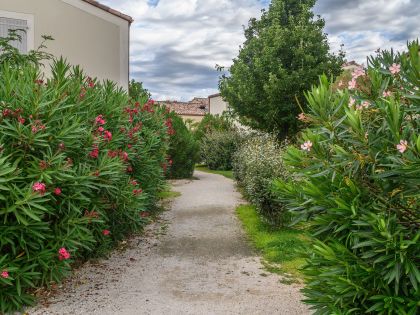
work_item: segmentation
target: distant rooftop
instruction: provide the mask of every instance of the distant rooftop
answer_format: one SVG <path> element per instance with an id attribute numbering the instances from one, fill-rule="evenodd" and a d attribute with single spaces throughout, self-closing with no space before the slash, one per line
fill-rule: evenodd
<path id="1" fill-rule="evenodd" d="M 361 65 L 357 63 L 357 62 L 353 60 L 354 61 L 351 61 L 343 63 L 342 68 L 342 69 L 347 70 L 351 70 L 361 67 Z"/>
<path id="2" fill-rule="evenodd" d="M 208 96 L 209 100 L 211 98 L 213 98 L 221 96 L 221 93 L 218 93 L 214 94 Z"/>
<path id="3" fill-rule="evenodd" d="M 165 106 L 179 115 L 202 116 L 209 112 L 208 98 L 194 98 L 188 102 L 181 102 L 170 100 L 161 101 L 157 101 L 158 104 Z"/>

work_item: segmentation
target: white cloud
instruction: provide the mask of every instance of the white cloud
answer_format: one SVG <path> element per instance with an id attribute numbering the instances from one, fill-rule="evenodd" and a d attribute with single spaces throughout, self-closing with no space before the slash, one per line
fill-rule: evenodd
<path id="1" fill-rule="evenodd" d="M 420 1 L 416 0 L 355 0 L 351 1 L 345 0 L 319 0 L 315 8 L 315 12 L 323 17 L 326 22 L 326 31 L 330 34 L 329 38 L 333 48 L 337 50 L 342 42 L 345 45 L 344 48 L 347 53 L 347 59 L 362 62 L 366 61 L 366 56 L 371 55 L 377 48 L 386 49 L 393 48 L 399 50 L 404 49 L 407 41 L 416 39 L 420 33 Z"/>
<path id="2" fill-rule="evenodd" d="M 229 66 L 238 53 L 238 49 L 244 40 L 243 27 L 251 17 L 258 17 L 267 0 L 104 0 L 103 3 L 132 16 L 135 20 L 131 33 L 131 74 L 136 80 L 143 81 L 146 87 L 151 91 L 154 99 L 173 98 L 185 100 L 197 96 L 206 96 L 217 91 L 218 74 L 214 68 L 216 64 Z M 354 59 L 364 63 L 367 55 L 372 54 L 378 47 L 403 49 L 407 40 L 413 39 L 420 34 L 420 0 L 319 0 L 314 10 L 326 19 L 326 28 L 332 48 L 337 52 L 342 42 L 350 60 Z"/>
<path id="3" fill-rule="evenodd" d="M 194 96 L 206 96 L 217 91 L 217 83 L 219 74 L 215 69 L 216 64 L 229 66 L 233 58 L 237 55 L 239 46 L 243 41 L 243 27 L 251 17 L 259 15 L 262 5 L 258 0 L 160 0 L 156 6 L 149 5 L 147 0 L 110 0 L 101 2 L 132 16 L 135 20 L 131 33 L 131 71 L 134 78 L 144 82 L 145 87 L 149 88 L 155 98 L 175 97 L 184 99 L 188 99 Z"/>

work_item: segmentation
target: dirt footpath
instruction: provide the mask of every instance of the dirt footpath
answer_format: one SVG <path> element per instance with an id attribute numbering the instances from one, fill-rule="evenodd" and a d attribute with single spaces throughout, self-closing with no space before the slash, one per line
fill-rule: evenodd
<path id="1" fill-rule="evenodd" d="M 300 302 L 301 297 L 298 284 L 286 285 L 279 282 L 279 276 L 265 272 L 259 258 L 249 245 L 234 212 L 235 207 L 242 202 L 240 195 L 235 191 L 233 181 L 218 175 L 196 172 L 197 181 L 175 181 L 173 190 L 183 194 L 174 200 L 170 211 L 164 213 L 161 220 L 149 226 L 146 231 L 146 235 L 130 240 L 125 251 L 117 251 L 107 260 L 102 260 L 98 263 L 88 263 L 77 271 L 73 277 L 48 301 L 47 306 L 41 304 L 36 308 L 28 310 L 29 314 L 207 314 L 265 314 L 281 314 L 294 315 L 309 314 L 307 307 Z"/>

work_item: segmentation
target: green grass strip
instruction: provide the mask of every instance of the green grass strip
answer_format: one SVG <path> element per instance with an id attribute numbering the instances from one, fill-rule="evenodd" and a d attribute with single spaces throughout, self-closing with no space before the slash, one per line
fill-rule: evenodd
<path id="1" fill-rule="evenodd" d="M 181 193 L 179 192 L 166 190 L 158 193 L 158 197 L 161 199 L 170 199 L 175 198 L 181 196 Z"/>
<path id="2" fill-rule="evenodd" d="M 236 210 L 238 216 L 242 222 L 245 230 L 254 245 L 262 254 L 267 271 L 281 274 L 286 276 L 285 282 L 293 282 L 303 277 L 299 270 L 305 263 L 305 254 L 309 249 L 309 240 L 303 231 L 287 228 L 277 228 L 270 225 L 262 220 L 255 207 L 251 205 L 241 205 Z"/>

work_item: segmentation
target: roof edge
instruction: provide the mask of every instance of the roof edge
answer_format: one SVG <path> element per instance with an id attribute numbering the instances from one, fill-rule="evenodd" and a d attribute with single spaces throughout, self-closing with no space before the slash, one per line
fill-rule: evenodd
<path id="1" fill-rule="evenodd" d="M 134 22 L 134 19 L 130 16 L 122 13 L 107 6 L 102 4 L 97 1 L 93 0 L 81 0 L 84 2 L 92 5 L 109 13 L 120 18 L 125 20 L 129 22 L 130 24 Z"/>
<path id="2" fill-rule="evenodd" d="M 218 94 L 209 95 L 208 98 L 212 98 L 221 96 L 221 93 L 216 93 Z"/>

